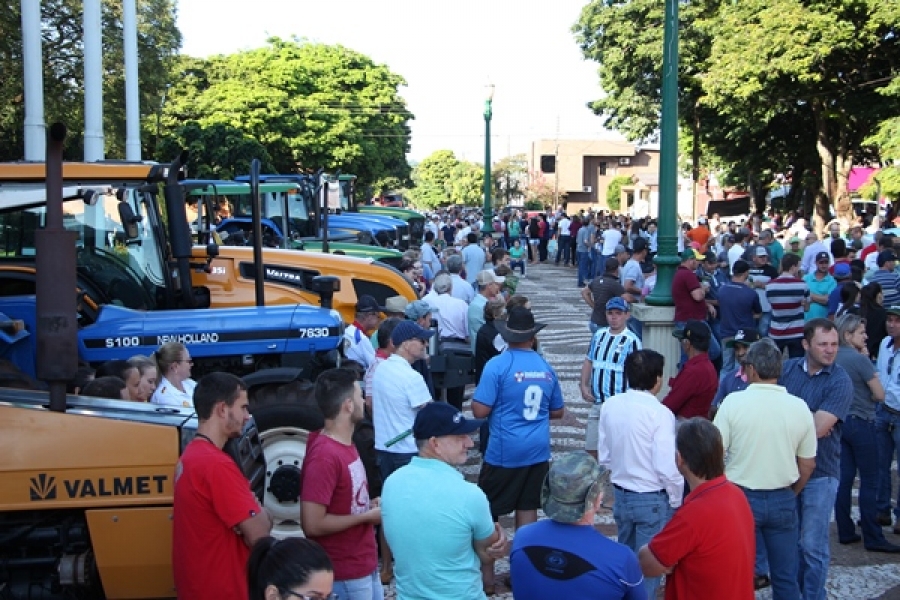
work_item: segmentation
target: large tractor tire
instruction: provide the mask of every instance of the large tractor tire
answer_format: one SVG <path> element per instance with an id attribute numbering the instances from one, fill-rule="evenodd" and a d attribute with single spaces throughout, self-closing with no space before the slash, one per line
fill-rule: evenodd
<path id="1" fill-rule="evenodd" d="M 249 388 L 250 408 L 258 429 L 266 462 L 266 478 L 263 499 L 263 504 L 273 517 L 274 524 L 272 533 L 276 538 L 303 536 L 300 524 L 300 499 L 301 469 L 306 450 L 309 433 L 321 429 L 324 423 L 323 416 L 316 405 L 313 393 L 315 387 L 308 381 L 298 379 L 300 371 L 292 369 L 270 369 L 251 374 L 245 378 Z"/>

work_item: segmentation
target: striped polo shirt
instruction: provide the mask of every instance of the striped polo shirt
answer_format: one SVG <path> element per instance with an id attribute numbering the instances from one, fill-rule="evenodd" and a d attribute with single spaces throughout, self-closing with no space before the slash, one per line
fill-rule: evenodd
<path id="1" fill-rule="evenodd" d="M 868 276 L 868 282 L 876 282 L 880 284 L 884 295 L 883 304 L 886 307 L 900 304 L 900 276 L 894 271 L 890 271 L 880 268 Z"/>
<path id="2" fill-rule="evenodd" d="M 806 282 L 789 274 L 783 274 L 768 283 L 765 288 L 765 294 L 768 301 L 771 305 L 771 322 L 768 335 L 775 340 L 781 340 L 798 339 L 803 337 L 804 321 L 803 301 L 810 299 L 810 289 Z"/>
<path id="3" fill-rule="evenodd" d="M 627 326 L 620 334 L 612 334 L 608 326 L 597 330 L 593 336 L 586 357 L 592 364 L 591 381 L 593 394 L 599 403 L 612 396 L 623 392 L 628 388 L 624 372 L 624 366 L 625 360 L 631 353 L 642 349 L 641 340 Z"/>

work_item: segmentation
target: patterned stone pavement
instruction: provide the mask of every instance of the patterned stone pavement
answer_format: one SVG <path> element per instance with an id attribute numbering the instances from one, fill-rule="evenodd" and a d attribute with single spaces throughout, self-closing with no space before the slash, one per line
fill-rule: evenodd
<path id="1" fill-rule="evenodd" d="M 551 427 L 553 455 L 583 447 L 584 431 L 589 405 L 581 400 L 577 382 L 589 339 L 587 324 L 589 310 L 582 300 L 576 282 L 574 269 L 548 265 L 528 265 L 527 277 L 521 280 L 517 291 L 530 299 L 538 321 L 548 324 L 539 336 L 544 354 L 559 376 L 566 401 L 567 415 L 560 421 L 554 421 Z M 900 556 L 866 552 L 860 543 L 845 547 L 837 543 L 836 532 L 832 524 L 831 539 L 832 560 L 827 589 L 829 600 L 854 600 L 871 599 L 900 600 Z M 597 516 L 597 529 L 615 540 L 615 525 L 610 510 Z M 473 451 L 468 462 L 462 469 L 467 478 L 475 481 L 480 467 L 480 455 Z M 502 561 L 497 563 L 498 582 L 508 573 L 508 562 Z M 493 598 L 513 598 L 506 588 L 498 585 L 498 594 Z M 501 520 L 511 539 L 514 533 L 511 518 Z M 772 597 L 768 589 L 756 593 L 757 600 L 766 600 Z M 900 544 L 900 536 L 893 535 L 888 528 L 887 536 L 890 541 Z M 393 583 L 387 591 L 386 597 L 394 598 Z"/>

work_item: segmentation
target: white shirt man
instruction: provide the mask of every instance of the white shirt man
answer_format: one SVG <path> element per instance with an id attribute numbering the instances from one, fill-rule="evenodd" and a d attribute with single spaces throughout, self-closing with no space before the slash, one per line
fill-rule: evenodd
<path id="1" fill-rule="evenodd" d="M 604 257 L 614 256 L 616 246 L 620 244 L 622 239 L 622 232 L 615 226 L 613 226 L 603 232 L 603 243 L 601 253 Z"/>
<path id="2" fill-rule="evenodd" d="M 423 298 L 434 310 L 434 316 L 438 322 L 439 335 L 442 339 L 447 338 L 462 340 L 468 339 L 468 305 L 463 301 L 451 295 L 452 281 L 449 274 L 443 273 L 436 277 L 431 291 Z"/>

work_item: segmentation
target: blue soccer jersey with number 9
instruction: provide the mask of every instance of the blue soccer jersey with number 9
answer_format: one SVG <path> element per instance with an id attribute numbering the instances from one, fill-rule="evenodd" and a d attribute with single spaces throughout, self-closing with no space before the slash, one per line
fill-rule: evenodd
<path id="1" fill-rule="evenodd" d="M 490 436 L 484 461 L 494 466 L 513 468 L 537 464 L 550 459 L 550 435 L 549 412 L 564 407 L 564 401 L 558 379 L 552 367 L 536 352 L 528 350 L 510 349 L 488 361 L 474 395 L 474 400 L 493 409 L 489 417 Z"/>

